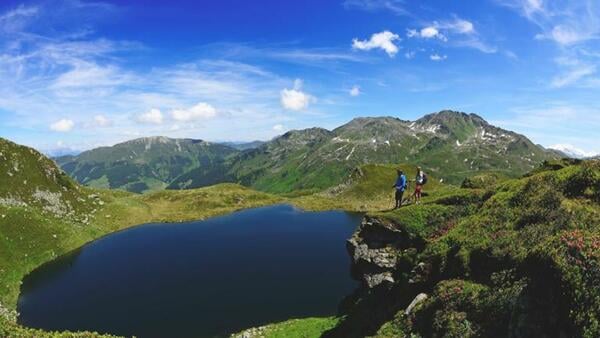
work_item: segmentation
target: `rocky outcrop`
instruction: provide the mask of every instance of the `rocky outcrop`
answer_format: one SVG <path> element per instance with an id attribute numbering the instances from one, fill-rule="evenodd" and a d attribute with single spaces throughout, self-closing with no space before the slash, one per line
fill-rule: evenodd
<path id="1" fill-rule="evenodd" d="M 409 235 L 403 230 L 392 223 L 383 221 L 376 218 L 366 216 L 354 235 L 347 242 L 347 248 L 352 260 L 352 273 L 354 278 L 362 282 L 363 286 L 370 289 L 385 284 L 391 285 L 397 281 L 400 273 L 399 265 L 406 263 L 405 257 L 414 244 Z"/>

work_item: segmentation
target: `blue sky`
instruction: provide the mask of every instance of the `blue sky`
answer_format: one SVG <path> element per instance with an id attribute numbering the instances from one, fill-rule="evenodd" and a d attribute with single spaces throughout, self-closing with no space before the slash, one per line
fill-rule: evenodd
<path id="1" fill-rule="evenodd" d="M 241 0 L 197 1 L 108 1 L 58 0 L 4 1 L 0 5 L 0 136 L 50 152 L 87 149 L 143 136 L 160 135 L 222 141 L 266 140 L 287 130 L 318 126 L 332 129 L 358 116 L 390 115 L 412 120 L 432 112 L 448 109 L 477 113 L 498 126 L 522 133 L 544 146 L 562 145 L 577 148 L 589 154 L 600 151 L 600 0 L 479 0 L 461 1 L 361 0 L 247 1 Z"/>

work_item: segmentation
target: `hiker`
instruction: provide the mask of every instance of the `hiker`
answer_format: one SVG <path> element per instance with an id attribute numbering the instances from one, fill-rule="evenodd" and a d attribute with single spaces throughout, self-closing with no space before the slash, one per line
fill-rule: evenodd
<path id="1" fill-rule="evenodd" d="M 402 204 L 402 202 L 403 194 L 407 187 L 407 180 L 402 170 L 398 169 L 397 172 L 397 178 L 395 184 L 392 186 L 396 189 L 395 192 L 395 205 L 394 209 L 400 208 Z"/>
<path id="2" fill-rule="evenodd" d="M 415 190 L 414 194 L 415 200 L 415 204 L 419 204 L 420 202 L 422 192 L 423 184 L 424 186 L 427 182 L 427 175 L 423 172 L 421 167 L 419 166 L 418 165 L 415 180 Z"/>

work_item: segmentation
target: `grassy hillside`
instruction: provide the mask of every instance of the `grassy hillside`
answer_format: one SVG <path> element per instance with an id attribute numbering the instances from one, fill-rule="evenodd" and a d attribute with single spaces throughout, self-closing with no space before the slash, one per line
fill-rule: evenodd
<path id="1" fill-rule="evenodd" d="M 324 190 L 342 183 L 354 169 L 366 164 L 408 163 L 422 165 L 430 173 L 448 183 L 460 184 L 464 178 L 488 172 L 507 177 L 517 177 L 531 170 L 544 160 L 559 158 L 558 154 L 534 144 L 523 135 L 492 126 L 477 115 L 450 111 L 441 112 L 427 115 L 415 121 L 406 121 L 391 117 L 357 118 L 331 131 L 319 128 L 290 131 L 270 141 L 228 146 L 196 140 L 159 137 L 142 138 L 107 147 L 97 148 L 75 156 L 64 156 L 56 159 L 60 166 L 79 182 L 91 187 L 123 189 L 134 192 L 145 192 L 165 189 L 190 189 L 225 182 L 234 182 L 263 191 L 274 193 L 311 192 Z"/>
<path id="2" fill-rule="evenodd" d="M 380 211 L 392 209 L 395 191 L 393 187 L 397 177 L 396 171 L 398 168 L 404 171 L 409 181 L 409 186 L 404 196 L 407 199 L 414 191 L 414 178 L 417 169 L 412 165 L 402 164 L 397 165 L 391 164 L 370 164 L 355 168 L 343 183 L 322 192 L 310 192 L 305 195 L 292 195 L 293 203 L 308 209 L 315 210 L 340 209 L 355 211 Z M 443 184 L 438 178 L 429 174 L 428 181 L 423 190 L 425 200 L 430 196 L 457 189 L 453 186 Z"/>
<path id="3" fill-rule="evenodd" d="M 357 118 L 331 131 L 318 128 L 291 131 L 257 148 L 233 156 L 228 166 L 228 179 L 265 191 L 277 193 L 323 190 L 341 184 L 354 168 L 367 164 L 409 163 L 422 165 L 430 173 L 448 183 L 460 184 L 464 178 L 483 173 L 494 173 L 500 176 L 515 178 L 531 170 L 545 160 L 558 158 L 557 154 L 532 143 L 525 136 L 493 126 L 477 115 L 448 111 L 427 115 L 415 121 L 406 121 L 391 117 Z M 191 172 L 176 181 L 186 181 L 189 187 L 201 186 L 204 182 L 203 171 Z"/>
<path id="4" fill-rule="evenodd" d="M 0 138 L 0 336 L 5 337 L 45 336 L 39 331 L 22 328 L 14 323 L 15 315 L 14 310 L 22 278 L 34 268 L 103 235 L 134 225 L 151 222 L 166 221 L 170 222 L 201 219 L 244 208 L 261 206 L 281 202 L 281 198 L 251 190 L 235 184 L 223 184 L 201 189 L 184 191 L 162 191 L 154 194 L 138 195 L 122 191 L 100 190 L 80 186 L 59 169 L 53 162 L 34 150 Z M 64 336 L 72 336 L 65 332 Z"/>
<path id="5" fill-rule="evenodd" d="M 263 206 L 283 201 L 283 199 L 262 193 L 234 184 L 223 184 L 200 189 L 179 192 L 164 191 L 146 195 L 138 195 L 122 192 L 114 192 L 106 190 L 85 190 L 95 198 L 88 208 L 94 207 L 91 212 L 76 213 L 74 219 L 68 219 L 55 215 L 46 213 L 34 206 L 12 206 L 0 205 L 0 268 L 4 272 L 0 277 L 0 302 L 12 308 L 16 300 L 19 282 L 26 273 L 43 262 L 50 260 L 91 240 L 126 227 L 143 223 L 164 221 L 173 222 L 202 219 L 249 207 Z"/>
<path id="6" fill-rule="evenodd" d="M 260 327 L 248 329 L 238 333 L 231 335 L 231 338 L 250 338 L 254 337 L 277 338 L 316 338 L 320 337 L 322 333 L 335 327 L 339 320 L 338 318 L 332 317 L 327 317 L 323 318 L 313 318 L 293 319 L 279 323 L 267 325 Z"/>
<path id="7" fill-rule="evenodd" d="M 88 217 L 89 223 L 68 220 L 46 214 L 34 207 L 0 206 L 0 272 L 0 308 L 4 308 L 9 313 L 15 306 L 22 278 L 33 269 L 43 263 L 53 259 L 92 240 L 115 231 L 134 225 L 160 221 L 171 222 L 202 219 L 245 208 L 262 206 L 277 203 L 282 199 L 233 184 L 225 184 L 200 189 L 178 192 L 166 191 L 145 195 L 136 195 L 128 193 L 103 190 L 85 190 L 95 196 L 97 212 L 89 214 L 80 214 L 80 218 Z M 0 327 L 11 321 L 0 314 Z M 39 337 L 38 333 L 32 332 L 27 335 Z M 10 331 L 17 336 L 18 331 Z"/>
<path id="8" fill-rule="evenodd" d="M 364 223 L 349 242 L 349 251 L 353 258 L 353 275 L 363 283 L 362 287 L 342 303 L 340 317 L 290 321 L 242 332 L 247 337 L 442 337 L 597 337 L 600 333 L 600 246 L 600 161 L 566 160 L 546 163 L 524 178 L 498 181 L 495 175 L 477 177 L 461 189 L 434 188 L 422 205 L 409 205 L 398 210 L 370 212 Z M 390 176 L 380 165 L 364 169 L 363 181 L 347 189 L 361 195 L 372 196 L 368 187 L 382 185 Z"/>
<path id="9" fill-rule="evenodd" d="M 365 165 L 354 171 L 345 182 L 320 193 L 273 196 L 234 184 L 224 184 L 195 190 L 165 191 L 143 195 L 81 187 L 35 150 L 0 139 L 0 289 L 0 336 L 48 336 L 52 334 L 24 328 L 15 324 L 15 306 L 21 278 L 37 266 L 103 235 L 134 225 L 150 222 L 201 219 L 243 208 L 286 202 L 310 209 L 341 209 L 371 211 L 366 221 L 350 242 L 366 245 L 370 257 L 381 255 L 386 259 L 366 261 L 355 255 L 353 273 L 365 286 L 344 302 L 340 318 L 293 320 L 261 329 L 260 336 L 311 337 L 326 331 L 327 336 L 346 337 L 366 335 L 381 336 L 436 336 L 448 331 L 455 336 L 505 336 L 517 334 L 542 336 L 554 332 L 562 332 L 568 336 L 593 336 L 599 332 L 600 298 L 596 285 L 600 281 L 598 248 L 600 228 L 600 164 L 596 161 L 567 161 L 547 162 L 522 179 L 507 180 L 495 173 L 475 175 L 464 182 L 464 188 L 445 185 L 431 171 L 423 205 L 410 205 L 390 212 L 396 165 Z M 418 293 L 428 294 L 407 316 L 403 311 Z M 400 165 L 411 180 L 414 166 Z M 57 336 L 73 336 L 67 332 Z"/>
<path id="10" fill-rule="evenodd" d="M 495 185 L 472 189 L 459 189 L 432 197 L 423 205 L 411 206 L 394 211 L 372 213 L 350 242 L 354 260 L 354 274 L 364 285 L 361 291 L 345 302 L 342 319 L 336 327 L 326 333 L 326 337 L 357 337 L 362 336 L 393 337 L 436 337 L 440 336 L 463 337 L 597 337 L 600 333 L 600 290 L 596 287 L 600 279 L 600 161 L 590 161 L 577 164 L 550 164 L 525 178 L 501 182 Z M 356 251 L 359 245 L 365 245 L 368 251 Z M 414 299 L 416 305 L 406 310 Z M 378 256 L 386 260 L 372 258 Z"/>
<path id="11" fill-rule="evenodd" d="M 100 188 L 122 189 L 133 192 L 144 192 L 162 190 L 178 177 L 187 172 L 194 169 L 203 169 L 200 173 L 203 178 L 202 186 L 229 181 L 222 175 L 225 171 L 224 162 L 227 157 L 236 153 L 236 149 L 225 145 L 190 139 L 172 139 L 164 137 L 146 137 L 118 144 L 111 147 L 103 147 L 84 152 L 76 156 L 64 156 L 55 159 L 60 167 L 79 182 L 88 186 Z M 181 180 L 178 188 L 186 188 L 186 180 Z"/>
<path id="12" fill-rule="evenodd" d="M 23 328 L 14 323 L 16 302 L 22 278 L 34 268 L 103 235 L 134 225 L 152 222 L 165 221 L 169 222 L 201 219 L 244 208 L 260 206 L 281 202 L 288 202 L 312 209 L 341 209 L 360 210 L 366 207 L 382 209 L 386 207 L 395 177 L 395 166 L 367 166 L 357 171 L 347 183 L 323 194 L 294 197 L 279 197 L 255 191 L 236 184 L 223 184 L 200 189 L 176 191 L 168 190 L 142 195 L 133 194 L 124 191 L 96 189 L 80 186 L 55 166 L 54 162 L 32 149 L 0 139 L 0 184 L 0 276 L 0 331 L 0 336 L 42 336 L 49 333 Z M 429 187 L 437 189 L 439 185 L 433 177 Z M 319 327 L 328 328 L 332 325 L 323 327 L 317 319 L 313 324 Z M 369 201 L 367 207 L 359 201 Z"/>

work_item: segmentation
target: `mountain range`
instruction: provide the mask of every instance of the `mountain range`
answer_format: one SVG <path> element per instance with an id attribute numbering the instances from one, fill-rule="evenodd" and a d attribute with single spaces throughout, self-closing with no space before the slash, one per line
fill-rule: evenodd
<path id="1" fill-rule="evenodd" d="M 107 147 L 93 149 L 76 156 L 64 156 L 55 159 L 61 168 L 78 181 L 87 185 L 122 189 L 139 192 L 161 189 L 188 189 L 224 182 L 235 182 L 268 192 L 283 193 L 321 190 L 340 184 L 354 168 L 364 164 L 375 163 L 389 164 L 404 163 L 419 165 L 445 182 L 458 183 L 475 173 L 492 172 L 505 177 L 517 177 L 529 171 L 545 160 L 555 159 L 565 154 L 534 144 L 525 136 L 493 126 L 477 115 L 447 110 L 427 115 L 415 121 L 407 121 L 392 117 L 367 117 L 357 118 L 333 130 L 314 128 L 290 131 L 267 142 L 247 145 L 221 144 L 189 139 L 172 139 L 164 137 L 142 138 Z"/>
<path id="2" fill-rule="evenodd" d="M 337 317 L 294 319 L 294 328 L 285 329 L 285 323 L 257 331 L 266 337 L 294 337 L 312 328 L 323 337 L 532 337 L 596 337 L 600 331 L 600 296 L 597 286 L 600 279 L 599 229 L 600 219 L 600 165 L 599 161 L 571 160 L 547 161 L 519 179 L 496 181 L 497 171 L 489 175 L 481 171 L 462 187 L 441 184 L 437 175 L 431 175 L 422 205 L 409 204 L 395 210 L 384 210 L 389 201 L 389 185 L 399 164 L 370 164 L 357 167 L 343 184 L 316 194 L 288 197 L 260 192 L 233 184 L 221 184 L 202 189 L 161 191 L 149 194 L 135 194 L 119 191 L 84 187 L 74 181 L 52 161 L 37 151 L 0 138 L 0 272 L 0 337 L 101 337 L 95 333 L 47 332 L 20 325 L 15 310 L 23 278 L 35 268 L 106 234 L 138 224 L 202 219 L 239 209 L 281 203 L 289 203 L 308 210 L 337 209 L 366 212 L 365 218 L 347 244 L 352 264 L 351 273 L 360 283 L 359 288 L 341 303 Z M 304 134 L 293 131 L 254 150 L 233 153 L 223 158 L 224 168 L 234 173 L 236 163 L 259 163 L 258 152 L 285 161 L 286 153 L 272 154 L 260 149 L 268 145 L 273 150 L 290 149 L 292 154 L 308 149 L 311 155 L 342 132 L 316 129 Z M 167 150 L 173 140 L 152 138 L 149 149 L 163 145 Z M 401 164 L 401 168 L 407 172 L 412 165 Z"/>
<path id="3" fill-rule="evenodd" d="M 172 139 L 165 137 L 145 137 L 117 144 L 111 147 L 102 147 L 87 151 L 75 156 L 64 156 L 55 158 L 56 162 L 71 176 L 81 183 L 89 186 L 105 188 L 117 188 L 135 192 L 163 189 L 171 182 L 186 172 L 199 168 L 207 168 L 202 173 L 201 185 L 210 185 L 222 181 L 221 173 L 224 169 L 225 158 L 239 152 L 235 149 L 225 145 L 190 139 Z"/>

